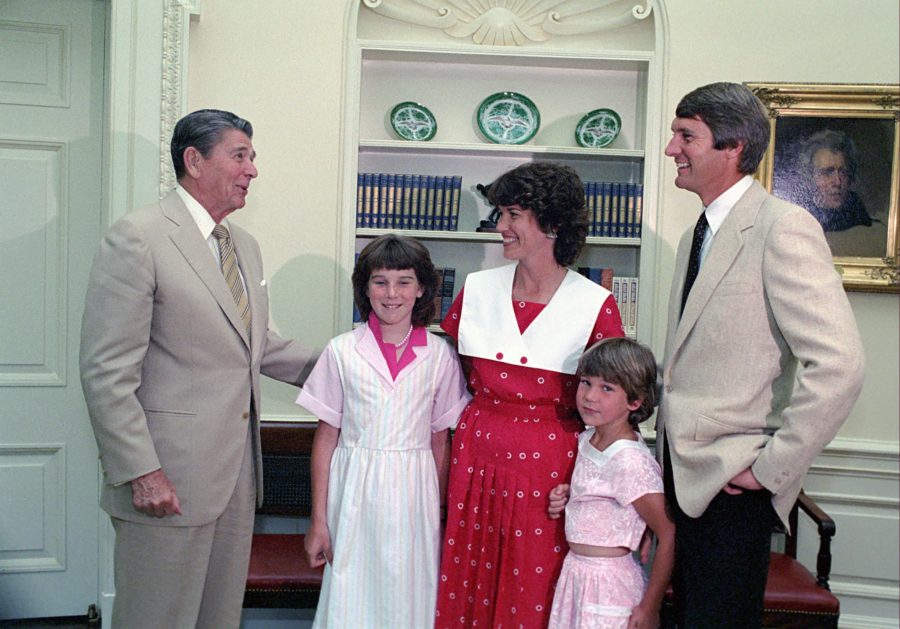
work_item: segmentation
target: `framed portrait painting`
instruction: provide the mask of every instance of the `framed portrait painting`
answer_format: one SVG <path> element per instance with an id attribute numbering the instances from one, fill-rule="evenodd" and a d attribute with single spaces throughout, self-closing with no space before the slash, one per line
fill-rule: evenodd
<path id="1" fill-rule="evenodd" d="M 770 116 L 770 144 L 756 176 L 774 195 L 806 208 L 820 221 L 846 290 L 900 293 L 898 262 L 900 251 L 900 180 L 900 88 L 896 85 L 847 85 L 767 83 L 746 83 L 768 109 Z"/>

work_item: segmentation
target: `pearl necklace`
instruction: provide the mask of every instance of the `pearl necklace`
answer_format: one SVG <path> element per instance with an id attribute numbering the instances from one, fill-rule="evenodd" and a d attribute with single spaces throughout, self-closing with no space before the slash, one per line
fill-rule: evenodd
<path id="1" fill-rule="evenodd" d="M 410 340 L 411 334 L 413 330 L 413 326 L 411 324 L 408 331 L 403 339 L 399 343 L 393 344 L 398 348 L 403 346 Z M 382 339 L 383 343 L 389 343 L 383 339 Z"/>

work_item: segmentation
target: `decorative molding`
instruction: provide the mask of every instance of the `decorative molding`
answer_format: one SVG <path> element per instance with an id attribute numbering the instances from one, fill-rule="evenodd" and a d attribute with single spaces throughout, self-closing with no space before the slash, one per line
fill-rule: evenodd
<path id="1" fill-rule="evenodd" d="M 831 590 L 836 595 L 851 596 L 855 598 L 861 598 L 877 600 L 893 601 L 896 602 L 900 596 L 900 589 L 896 586 L 888 586 L 868 584 L 862 584 L 838 580 L 831 580 Z"/>
<path id="2" fill-rule="evenodd" d="M 840 493 L 810 491 L 806 493 L 818 504 L 838 505 L 852 507 L 869 507 L 877 509 L 881 509 L 896 510 L 900 505 L 900 501 L 896 498 L 892 498 L 869 495 L 863 495 Z"/>
<path id="3" fill-rule="evenodd" d="M 521 46 L 529 42 L 544 42 L 555 36 L 566 36 L 586 34 L 623 28 L 651 16 L 652 6 L 648 0 L 641 4 L 624 3 L 614 0 L 600 4 L 595 0 L 528 0 L 512 3 L 507 0 L 482 0 L 475 2 L 464 0 L 362 0 L 362 4 L 373 12 L 388 18 L 430 28 L 438 29 L 455 38 L 470 38 L 478 45 Z M 617 4 L 632 5 L 618 11 L 608 8 Z"/>
<path id="4" fill-rule="evenodd" d="M 188 22 L 185 18 L 185 12 L 191 9 L 192 3 L 188 0 L 166 0 L 163 17 L 162 66 L 160 143 L 160 173 L 159 196 L 162 197 L 175 187 L 176 181 L 173 167 L 171 161 L 169 148 L 172 132 L 177 121 L 181 117 L 184 106 L 184 84 L 185 32 Z"/>
<path id="5" fill-rule="evenodd" d="M 871 616 L 865 616 L 854 614 L 845 614 L 840 615 L 840 625 L 841 629 L 898 629 L 899 625 L 896 619 L 882 618 Z"/>

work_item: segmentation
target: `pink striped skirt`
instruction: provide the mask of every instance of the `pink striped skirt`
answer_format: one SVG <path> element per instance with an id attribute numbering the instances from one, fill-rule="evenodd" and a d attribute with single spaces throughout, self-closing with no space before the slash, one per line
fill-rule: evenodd
<path id="1" fill-rule="evenodd" d="M 570 551 L 565 558 L 554 596 L 548 629 L 625 629 L 633 607 L 640 603 L 646 588 L 646 578 L 640 565 L 631 554 L 615 558 L 582 556 Z"/>

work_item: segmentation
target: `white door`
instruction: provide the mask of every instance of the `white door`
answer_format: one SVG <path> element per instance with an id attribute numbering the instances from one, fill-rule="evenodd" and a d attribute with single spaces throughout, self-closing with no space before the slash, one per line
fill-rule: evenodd
<path id="1" fill-rule="evenodd" d="M 0 619 L 84 614 L 98 599 L 98 455 L 80 388 L 77 358 L 81 315 L 89 268 L 101 231 L 101 160 L 104 99 L 104 56 L 107 4 L 104 0 L 0 0 Z"/>

